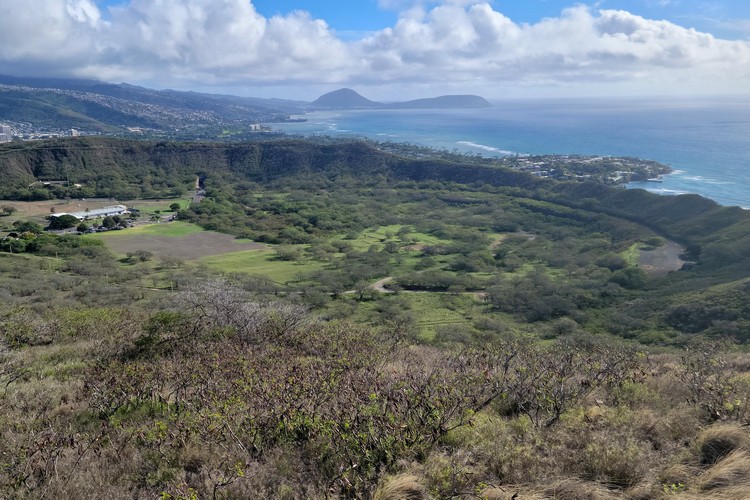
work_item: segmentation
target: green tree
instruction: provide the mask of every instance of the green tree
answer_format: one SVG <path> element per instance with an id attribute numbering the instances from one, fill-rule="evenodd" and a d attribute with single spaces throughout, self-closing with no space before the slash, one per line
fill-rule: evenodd
<path id="1" fill-rule="evenodd" d="M 116 226 L 117 225 L 115 221 L 112 217 L 108 216 L 102 220 L 102 226 L 106 227 L 106 228 L 110 229 Z"/>
<path id="2" fill-rule="evenodd" d="M 14 229 L 19 233 L 23 233 L 27 232 L 35 234 L 41 234 L 44 229 L 40 224 L 30 221 L 25 221 L 23 222 L 19 221 L 15 221 L 13 224 Z"/>
<path id="3" fill-rule="evenodd" d="M 49 224 L 48 228 L 54 230 L 59 230 L 71 228 L 76 226 L 79 222 L 77 218 L 71 215 L 66 214 L 56 217 L 52 217 Z"/>
<path id="4" fill-rule="evenodd" d="M 8 205 L 2 205 L 4 206 L 0 206 L 0 216 L 9 216 L 18 211 L 15 207 Z"/>

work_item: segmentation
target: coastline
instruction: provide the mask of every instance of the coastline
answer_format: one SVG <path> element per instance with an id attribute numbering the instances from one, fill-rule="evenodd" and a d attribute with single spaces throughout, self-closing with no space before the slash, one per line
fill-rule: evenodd
<path id="1" fill-rule="evenodd" d="M 494 103 L 494 108 L 479 110 L 340 111 L 305 115 L 308 121 L 303 123 L 276 124 L 274 128 L 294 135 L 326 135 L 334 137 L 362 137 L 375 141 L 391 141 L 491 158 L 576 154 L 586 156 L 612 156 L 650 159 L 671 167 L 674 171 L 658 178 L 661 182 L 641 180 L 626 183 L 627 188 L 638 188 L 664 195 L 697 194 L 726 206 L 750 207 L 750 167 L 745 152 L 750 150 L 750 104 L 738 106 L 712 102 L 701 106 L 670 106 L 659 100 L 644 100 L 627 107 L 617 107 L 607 100 L 571 101 L 540 101 Z"/>

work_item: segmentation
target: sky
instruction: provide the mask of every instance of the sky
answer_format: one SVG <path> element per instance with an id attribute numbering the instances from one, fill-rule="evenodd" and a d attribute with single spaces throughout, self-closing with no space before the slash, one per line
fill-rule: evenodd
<path id="1" fill-rule="evenodd" d="M 393 100 L 449 94 L 478 94 L 489 98 L 526 97 L 750 95 L 750 0 L 605 0 L 577 2 L 566 0 L 330 0 L 0 0 L 0 75 L 86 78 L 143 85 L 148 87 L 311 100 L 325 92 L 343 87 L 352 88 L 372 99 Z"/>

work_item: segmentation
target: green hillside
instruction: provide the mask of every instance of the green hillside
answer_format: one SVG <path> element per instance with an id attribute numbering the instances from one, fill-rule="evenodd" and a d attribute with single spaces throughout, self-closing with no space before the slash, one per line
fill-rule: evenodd
<path id="1" fill-rule="evenodd" d="M 748 213 L 693 196 L 666 197 L 591 183 L 558 183 L 480 162 L 447 161 L 440 153 L 418 160 L 359 141 L 283 140 L 232 144 L 163 142 L 83 138 L 10 144 L 0 147 L 0 310 L 0 498 L 294 498 L 640 499 L 748 498 L 750 494 L 750 252 Z M 133 214 L 86 221 L 65 234 L 43 230 L 41 215 L 73 205 L 97 208 L 90 195 L 132 199 Z M 29 185 L 31 179 L 64 179 L 64 183 Z M 205 193 L 188 204 L 197 181 Z M 61 203 L 7 200 L 61 198 Z"/>

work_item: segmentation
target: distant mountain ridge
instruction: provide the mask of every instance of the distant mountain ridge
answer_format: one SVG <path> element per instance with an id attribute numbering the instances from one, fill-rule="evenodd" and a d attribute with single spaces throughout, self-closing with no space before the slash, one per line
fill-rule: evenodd
<path id="1" fill-rule="evenodd" d="M 350 88 L 343 88 L 323 95 L 313 102 L 312 106 L 318 108 L 341 109 L 451 109 L 484 108 L 493 107 L 484 97 L 473 95 L 447 95 L 431 98 L 425 98 L 401 102 L 383 103 L 369 100 Z"/>
<path id="2" fill-rule="evenodd" d="M 472 95 L 449 95 L 403 102 L 383 103 L 370 100 L 351 89 L 343 88 L 323 95 L 311 102 L 249 97 L 168 90 L 157 90 L 124 83 L 116 84 L 93 80 L 48 78 L 29 78 L 0 75 L 0 123 L 30 124 L 31 129 L 44 132 L 62 132 L 77 129 L 86 134 L 128 135 L 139 134 L 144 130 L 155 136 L 209 139 L 220 137 L 227 131 L 240 134 L 252 124 L 289 121 L 292 115 L 300 115 L 310 111 L 325 109 L 439 109 L 492 107 L 483 97 Z"/>

